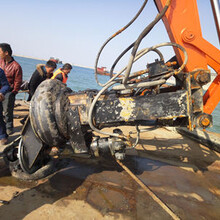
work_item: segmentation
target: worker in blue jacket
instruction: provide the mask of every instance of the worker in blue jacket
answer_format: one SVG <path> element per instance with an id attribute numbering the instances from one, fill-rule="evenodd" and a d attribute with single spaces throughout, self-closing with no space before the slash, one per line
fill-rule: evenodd
<path id="1" fill-rule="evenodd" d="M 5 75 L 4 71 L 0 68 L 0 146 L 8 144 L 7 143 L 7 138 L 8 136 L 6 132 L 6 126 L 3 117 L 3 109 L 2 102 L 4 99 L 5 95 L 8 91 L 10 88 L 9 84 Z"/>

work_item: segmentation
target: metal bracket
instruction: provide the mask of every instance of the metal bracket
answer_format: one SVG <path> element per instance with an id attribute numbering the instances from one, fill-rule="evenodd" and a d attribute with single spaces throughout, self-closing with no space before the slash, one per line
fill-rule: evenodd
<path id="1" fill-rule="evenodd" d="M 84 135 L 81 128 L 80 118 L 79 116 L 78 107 L 74 107 L 76 106 L 73 107 L 69 109 L 67 119 L 68 117 L 68 127 L 70 139 L 70 143 L 75 153 L 88 153 L 88 149 L 85 142 Z"/>

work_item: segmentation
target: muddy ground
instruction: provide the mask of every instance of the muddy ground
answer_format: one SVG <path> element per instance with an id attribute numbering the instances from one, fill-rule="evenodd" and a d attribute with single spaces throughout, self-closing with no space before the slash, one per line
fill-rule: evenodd
<path id="1" fill-rule="evenodd" d="M 44 179 L 36 181 L 22 181 L 12 177 L 7 166 L 1 158 L 0 162 L 0 200 L 8 201 L 8 204 L 0 204 L 0 219 L 65 219 L 172 219 L 169 215 L 113 160 L 81 159 L 64 160 L 66 166 L 55 173 Z M 197 143 L 192 141 L 169 129 L 163 128 L 154 129 L 149 127 L 149 131 L 141 133 L 141 138 L 136 150 L 129 151 L 126 159 L 123 163 L 130 168 L 133 173 L 140 179 L 165 203 L 172 209 L 172 211 L 182 219 L 220 219 L 220 167 L 219 154 Z M 9 138 L 12 140 L 18 136 L 21 126 L 19 123 L 19 116 L 27 114 L 27 107 L 22 106 L 16 106 L 15 117 L 15 133 Z M 136 130 L 132 127 L 122 127 L 124 133 Z"/>

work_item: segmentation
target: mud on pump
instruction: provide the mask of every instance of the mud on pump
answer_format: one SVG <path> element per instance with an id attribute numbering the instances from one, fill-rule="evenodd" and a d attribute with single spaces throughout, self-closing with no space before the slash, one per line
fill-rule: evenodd
<path id="1" fill-rule="evenodd" d="M 100 91 L 90 90 L 75 93 L 58 80 L 46 80 L 40 84 L 31 101 L 30 106 L 29 117 L 23 128 L 19 147 L 8 153 L 7 158 L 11 161 L 18 161 L 17 165 L 24 173 L 33 174 L 45 167 L 54 155 L 59 156 L 81 155 L 90 157 L 109 156 L 121 160 L 125 158 L 126 151 L 133 148 L 137 145 L 140 132 L 138 125 L 145 125 L 153 120 L 157 125 L 184 126 L 191 130 L 197 127 L 205 128 L 212 125 L 212 118 L 211 113 L 219 101 L 219 95 L 216 94 L 220 89 L 215 83 L 219 84 L 219 74 L 203 97 L 202 86 L 210 82 L 210 72 L 207 68 L 207 64 L 219 71 L 220 59 L 219 50 L 207 42 L 202 38 L 196 2 L 191 0 L 187 0 L 188 4 L 175 1 L 155 0 L 159 13 L 154 20 L 145 28 L 136 41 L 127 48 L 116 60 L 112 67 L 110 80 L 104 84 L 98 83 L 103 87 Z M 163 43 L 138 51 L 137 50 L 142 40 L 160 19 L 162 19 L 168 31 L 171 42 Z M 149 52 L 158 53 L 158 58 L 155 62 L 147 64 L 146 68 L 134 73 L 130 73 L 133 63 Z M 120 129 L 114 129 L 112 133 L 100 130 L 105 127 L 116 127 L 120 125 L 132 125 L 137 127 L 137 140 L 132 142 L 130 137 L 123 134 Z M 132 51 L 128 65 L 119 73 L 113 76 L 114 68 L 123 55 L 131 49 Z M 135 17 L 130 23 L 108 39 L 100 50 L 97 57 L 95 71 L 97 70 L 98 60 L 103 49 L 108 42 L 123 31 L 136 19 L 148 1 L 144 1 L 143 5 Z M 172 45 L 176 54 L 174 58 L 166 62 L 159 48 Z M 166 81 L 171 77 L 175 77 L 175 85 L 167 85 Z M 183 20 L 181 13 L 186 13 Z M 100 138 L 99 133 L 105 136 Z M 191 22 L 192 17 L 195 22 Z"/>

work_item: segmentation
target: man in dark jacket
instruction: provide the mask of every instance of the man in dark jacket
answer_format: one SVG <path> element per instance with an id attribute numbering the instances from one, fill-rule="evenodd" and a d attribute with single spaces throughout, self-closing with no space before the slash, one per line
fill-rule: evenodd
<path id="1" fill-rule="evenodd" d="M 29 92 L 29 96 L 27 101 L 30 101 L 35 92 L 35 91 L 40 84 L 42 82 L 47 79 L 49 79 L 52 77 L 53 73 L 57 66 L 55 62 L 50 60 L 45 64 L 47 65 L 42 64 L 38 64 L 35 71 L 34 72 L 31 77 L 30 81 L 28 85 Z M 28 116 L 27 114 L 23 119 L 20 120 L 20 123 L 23 124 L 24 124 Z"/>
<path id="2" fill-rule="evenodd" d="M 0 146 L 5 145 L 7 142 L 7 138 L 8 136 L 6 132 L 6 128 L 5 123 L 3 119 L 3 111 L 2 102 L 4 99 L 5 94 L 6 94 L 10 87 L 4 72 L 0 67 Z"/>
<path id="3" fill-rule="evenodd" d="M 45 64 L 47 65 L 39 64 L 38 64 L 34 73 L 33 73 L 29 83 L 29 94 L 28 101 L 30 101 L 35 92 L 35 91 L 40 84 L 42 82 L 47 79 L 51 78 L 52 74 L 53 76 L 53 71 L 55 70 L 57 66 L 55 62 L 50 60 Z"/>
<path id="4" fill-rule="evenodd" d="M 7 133 L 10 134 L 13 132 L 13 113 L 14 107 L 15 97 L 19 90 L 22 82 L 22 69 L 20 65 L 16 62 L 12 56 L 12 50 L 9 44 L 5 43 L 0 43 L 0 68 L 2 68 L 4 72 L 9 83 L 10 87 L 9 91 L 5 94 L 5 99 L 2 104 L 3 104 L 3 110 L 4 112 L 6 125 Z"/>

